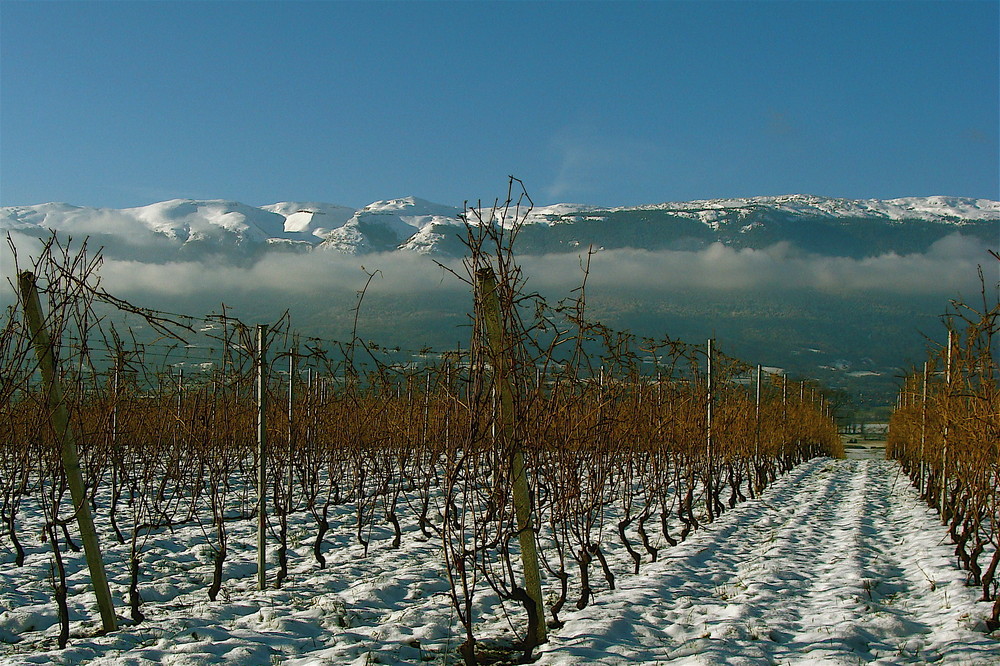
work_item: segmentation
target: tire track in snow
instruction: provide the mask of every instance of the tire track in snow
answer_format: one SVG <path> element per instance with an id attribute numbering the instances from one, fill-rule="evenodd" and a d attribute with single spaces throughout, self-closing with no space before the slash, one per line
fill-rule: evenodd
<path id="1" fill-rule="evenodd" d="M 963 574 L 951 564 L 944 530 L 907 485 L 894 463 L 884 461 L 819 459 L 805 463 L 775 483 L 762 497 L 737 506 L 631 578 L 621 578 L 618 591 L 604 593 L 588 609 L 568 615 L 565 627 L 554 634 L 539 663 L 546 664 L 594 663 L 727 664 L 1000 664 L 1000 643 L 977 630 L 975 616 L 976 590 L 962 586 Z M 928 571 L 948 574 L 948 580 L 930 581 Z"/>

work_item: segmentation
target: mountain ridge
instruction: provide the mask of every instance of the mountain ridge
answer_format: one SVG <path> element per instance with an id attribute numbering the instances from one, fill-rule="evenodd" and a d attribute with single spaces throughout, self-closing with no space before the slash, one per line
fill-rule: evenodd
<path id="1" fill-rule="evenodd" d="M 597 251 L 588 285 L 588 315 L 613 327 L 655 337 L 665 331 L 681 339 L 719 338 L 733 354 L 758 358 L 860 395 L 875 405 L 893 399 L 897 370 L 923 354 L 923 331 L 935 331 L 941 309 L 956 295 L 977 293 L 976 262 L 993 262 L 985 250 L 1000 246 L 1000 201 L 942 196 L 860 201 L 800 195 L 608 207 L 564 203 L 531 209 L 514 245 L 534 289 L 556 298 L 577 287 L 582 252 Z M 383 273 L 367 297 L 363 325 L 367 335 L 389 345 L 442 347 L 466 336 L 468 290 L 441 288 L 441 270 L 420 255 L 432 255 L 446 265 L 465 255 L 463 211 L 475 223 L 473 212 L 412 197 L 398 197 L 355 208 L 319 202 L 289 201 L 255 207 L 233 201 L 177 199 L 128 209 L 88 208 L 59 203 L 0 207 L 0 235 L 9 231 L 18 250 L 30 255 L 35 239 L 48 239 L 50 229 L 101 248 L 110 265 L 108 280 L 125 295 L 173 312 L 206 312 L 222 301 L 249 320 L 270 321 L 289 308 L 308 335 L 335 339 L 354 330 L 355 321 L 338 310 L 339 304 L 354 302 L 362 263 Z"/>
<path id="2" fill-rule="evenodd" d="M 519 251 L 528 254 L 575 251 L 578 247 L 684 250 L 699 249 L 715 243 L 742 248 L 761 248 L 787 240 L 805 251 L 863 256 L 865 252 L 918 252 L 947 234 L 959 231 L 982 237 L 988 244 L 1000 221 L 1000 202 L 986 199 L 940 196 L 857 200 L 797 194 L 791 195 L 713 199 L 629 206 L 607 207 L 566 203 L 535 207 L 524 214 Z M 258 206 L 222 199 L 202 200 L 176 199 L 123 209 L 81 207 L 59 202 L 0 208 L 0 230 L 42 237 L 50 230 L 95 237 L 115 254 L 156 247 L 160 254 L 231 254 L 244 257 L 272 250 L 308 252 L 318 250 L 347 255 L 402 251 L 431 255 L 457 256 L 465 251 L 458 238 L 464 224 L 462 208 L 409 196 L 376 201 L 357 209 L 332 203 L 291 201 Z M 904 242 L 907 231 L 922 241 Z M 467 213 L 464 218 L 476 225 L 478 216 Z"/>

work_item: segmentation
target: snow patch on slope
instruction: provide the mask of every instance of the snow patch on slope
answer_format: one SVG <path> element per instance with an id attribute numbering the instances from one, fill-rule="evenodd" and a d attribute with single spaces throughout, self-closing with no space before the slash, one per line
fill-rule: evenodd
<path id="1" fill-rule="evenodd" d="M 231 236 L 237 244 L 265 243 L 267 239 L 284 237 L 284 219 L 281 215 L 236 202 L 220 200 L 200 201 L 177 199 L 142 207 L 122 210 L 123 215 L 133 217 L 153 231 L 186 243 Z"/>
<path id="2" fill-rule="evenodd" d="M 886 214 L 893 219 L 916 218 L 921 219 L 952 218 L 956 220 L 979 219 L 1000 220 L 1000 201 L 942 196 L 912 197 L 880 201 L 872 200 L 872 209 L 881 206 Z"/>
<path id="3" fill-rule="evenodd" d="M 395 199 L 374 202 L 360 209 L 341 227 L 329 233 L 319 248 L 347 254 L 359 254 L 372 251 L 389 251 L 403 248 L 429 252 L 434 250 L 433 241 L 437 238 L 431 229 L 436 226 L 451 226 L 460 224 L 458 217 L 461 209 L 434 203 L 414 197 L 404 197 Z M 422 237 L 416 238 L 423 229 L 429 229 Z M 415 241 L 412 247 L 406 247 L 411 240 Z"/>
<path id="4" fill-rule="evenodd" d="M 286 233 L 306 235 L 305 239 L 319 242 L 327 236 L 331 231 L 344 225 L 356 212 L 354 208 L 317 202 L 281 202 L 260 207 L 263 209 L 281 215 L 285 218 L 284 229 Z"/>

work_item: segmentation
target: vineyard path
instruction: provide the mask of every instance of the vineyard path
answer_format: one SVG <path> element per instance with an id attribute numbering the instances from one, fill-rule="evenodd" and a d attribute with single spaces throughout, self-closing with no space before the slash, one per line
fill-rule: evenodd
<path id="1" fill-rule="evenodd" d="M 800 466 L 773 485 L 760 499 L 739 505 L 677 547 L 661 552 L 662 557 L 585 609 L 567 615 L 565 626 L 554 633 L 539 663 L 548 665 L 589 663 L 708 664 L 1000 664 L 1000 643 L 984 634 L 982 618 L 986 604 L 976 603 L 976 589 L 965 586 L 965 575 L 955 566 L 944 528 L 893 463 L 882 460 L 846 460 L 818 459 Z"/>

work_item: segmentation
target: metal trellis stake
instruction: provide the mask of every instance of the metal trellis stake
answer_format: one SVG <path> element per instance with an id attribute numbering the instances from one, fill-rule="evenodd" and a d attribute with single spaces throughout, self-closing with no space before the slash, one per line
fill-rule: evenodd
<path id="1" fill-rule="evenodd" d="M 258 496 L 257 547 L 258 589 L 263 591 L 266 587 L 266 472 L 267 438 L 266 423 L 267 381 L 266 348 L 267 325 L 258 325 L 256 329 L 257 335 L 256 361 L 257 425 L 258 463 L 257 474 Z"/>
<path id="2" fill-rule="evenodd" d="M 953 351 L 956 345 L 956 336 L 955 331 L 949 330 L 948 335 L 948 344 L 946 357 L 944 397 L 945 401 L 945 416 L 942 434 L 941 477 L 938 509 L 942 523 L 947 524 L 950 518 L 948 514 L 949 507 L 948 502 L 948 482 L 949 446 L 949 423 L 951 411 L 953 372 Z"/>
<path id="3" fill-rule="evenodd" d="M 713 378 L 713 339 L 709 338 L 707 342 L 706 381 L 706 464 L 707 468 L 706 481 L 706 506 L 709 523 L 713 520 L 714 509 L 713 504 L 713 467 L 712 462 L 714 454 L 713 435 L 713 409 L 715 400 Z"/>

